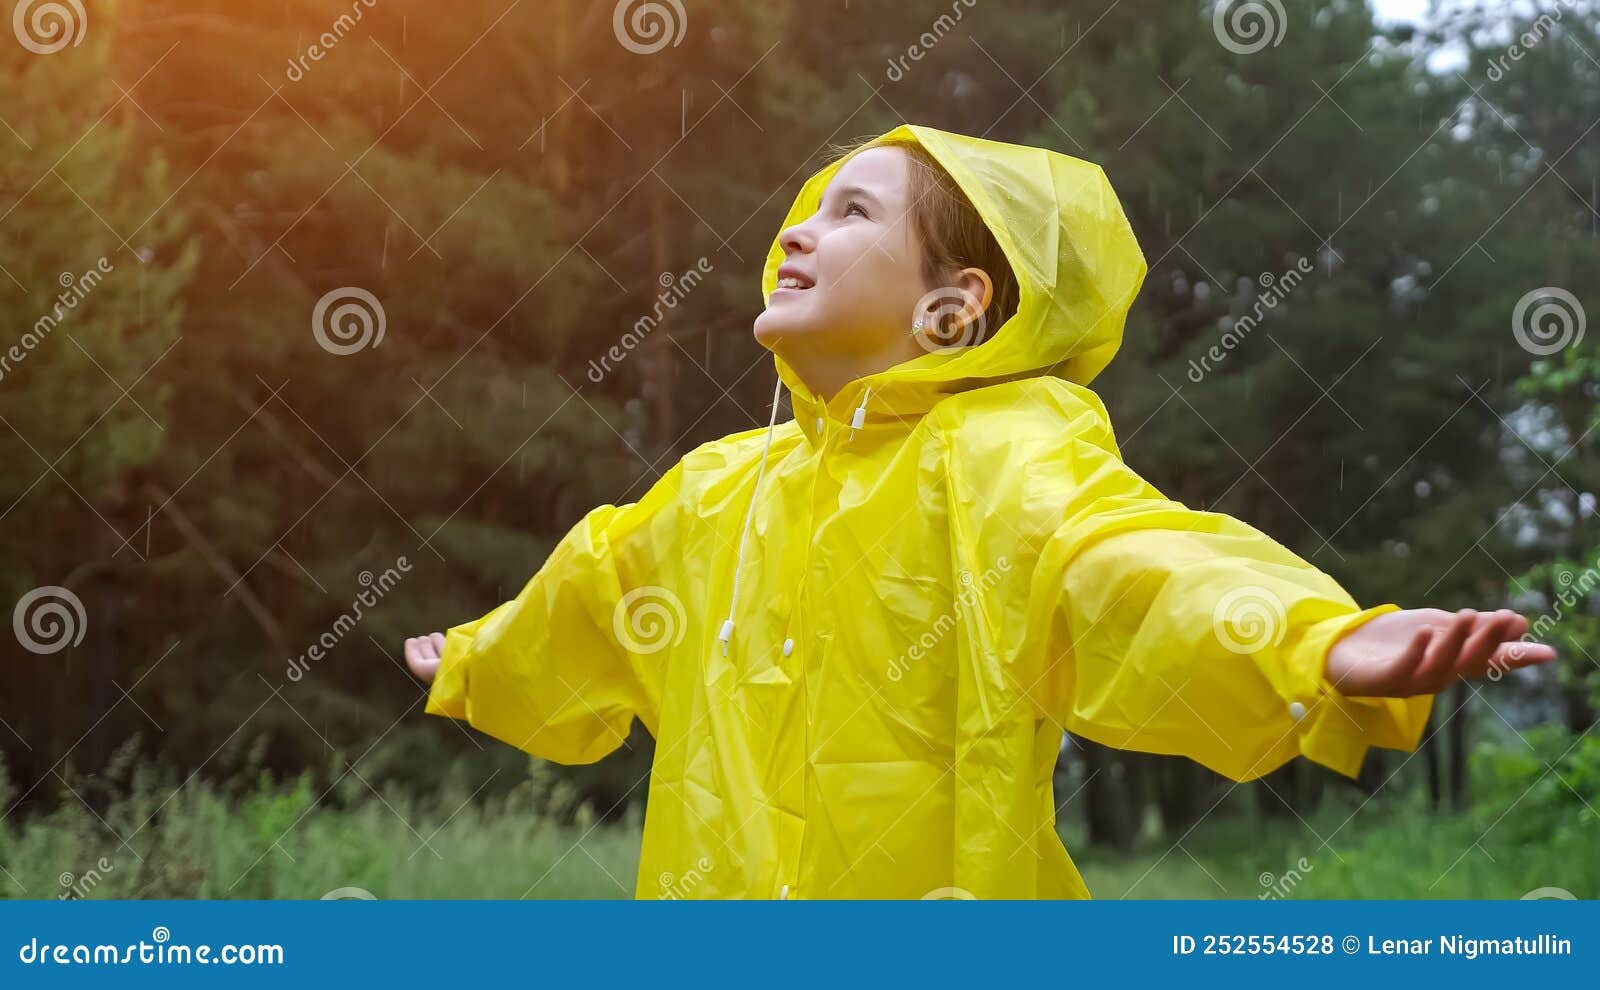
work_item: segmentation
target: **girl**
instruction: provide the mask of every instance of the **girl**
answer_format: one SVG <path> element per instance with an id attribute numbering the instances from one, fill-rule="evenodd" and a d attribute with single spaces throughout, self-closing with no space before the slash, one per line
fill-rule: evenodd
<path id="1" fill-rule="evenodd" d="M 432 685 L 426 711 L 459 719 L 532 754 L 562 763 L 592 763 L 619 747 L 637 716 L 656 739 L 636 897 L 1089 897 L 1055 829 L 1052 775 L 1064 729 L 1111 746 L 1190 757 L 1238 782 L 1262 776 L 1299 754 L 1354 778 L 1369 746 L 1414 750 L 1437 692 L 1456 679 L 1554 660 L 1550 646 L 1520 642 L 1528 623 L 1516 613 L 1361 607 L 1331 578 L 1244 521 L 1172 502 L 1123 463 L 1104 405 L 1087 385 L 1112 358 L 1147 265 L 1101 168 L 1054 152 L 902 124 L 826 166 L 805 183 L 766 259 L 756 338 L 774 354 L 777 378 L 770 425 L 709 442 L 688 453 L 635 504 L 598 506 L 569 532 L 518 595 L 477 620 L 405 642 L 409 666 Z M 781 388 L 789 388 L 795 418 L 777 424 Z"/>

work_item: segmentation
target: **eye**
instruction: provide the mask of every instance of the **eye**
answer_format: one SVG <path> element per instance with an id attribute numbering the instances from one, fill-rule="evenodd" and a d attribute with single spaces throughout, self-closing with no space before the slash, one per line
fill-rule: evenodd
<path id="1" fill-rule="evenodd" d="M 857 201 L 852 200 L 847 203 L 844 215 L 848 216 L 853 211 L 857 211 L 865 218 L 871 219 L 864 207 Z"/>

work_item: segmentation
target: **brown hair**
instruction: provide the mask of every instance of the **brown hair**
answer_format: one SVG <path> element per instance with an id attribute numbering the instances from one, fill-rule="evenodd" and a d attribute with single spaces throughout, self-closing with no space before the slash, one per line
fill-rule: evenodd
<path id="1" fill-rule="evenodd" d="M 922 269 L 925 280 L 934 285 L 949 284 L 957 272 L 966 267 L 980 268 L 989 275 L 994 289 L 983 320 L 987 333 L 991 333 L 1017 312 L 1020 302 L 1020 289 L 1014 271 L 990 228 L 948 172 L 918 143 L 907 141 L 895 141 L 877 145 L 901 148 L 908 156 L 907 211 L 923 249 Z M 833 147 L 830 162 L 839 160 L 863 147 L 865 143 Z M 949 325 L 931 328 L 935 337 L 949 336 Z M 947 313 L 947 320 L 953 320 L 956 313 Z"/>

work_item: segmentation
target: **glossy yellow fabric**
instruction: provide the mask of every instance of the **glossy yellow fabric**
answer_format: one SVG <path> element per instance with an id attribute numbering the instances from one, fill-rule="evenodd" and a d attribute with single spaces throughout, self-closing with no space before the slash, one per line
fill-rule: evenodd
<path id="1" fill-rule="evenodd" d="M 457 718 L 533 754 L 564 763 L 594 762 L 619 746 L 636 716 L 656 738 L 637 897 L 1088 897 L 1088 892 L 1055 830 L 1051 775 L 1064 729 L 1118 747 L 1188 756 L 1238 781 L 1258 777 L 1300 754 L 1353 777 L 1369 745 L 1414 749 L 1433 700 L 1343 698 L 1321 674 L 1327 648 L 1344 632 L 1397 604 L 1362 608 L 1330 577 L 1240 520 L 1172 502 L 1123 464 L 1104 405 L 1086 385 L 1114 355 L 1147 265 L 1101 168 L 1061 154 L 903 124 L 876 142 L 918 141 L 948 169 L 995 232 L 1022 281 L 1020 312 L 973 347 L 930 354 L 855 382 L 824 405 L 781 359 L 775 363 L 796 418 L 706 443 L 686 455 L 635 504 L 597 507 L 570 532 L 516 598 L 450 631 L 427 711 Z M 784 224 L 810 216 L 835 165 L 805 183 Z M 775 239 L 763 270 L 763 296 L 771 294 L 783 253 Z M 717 636 L 733 612 L 726 651 Z"/>

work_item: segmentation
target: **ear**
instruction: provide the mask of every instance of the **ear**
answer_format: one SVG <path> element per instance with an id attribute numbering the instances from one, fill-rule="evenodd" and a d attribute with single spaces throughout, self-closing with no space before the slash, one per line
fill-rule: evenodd
<path id="1" fill-rule="evenodd" d="M 956 287 L 969 297 L 969 307 L 974 310 L 974 314 L 986 311 L 992 299 L 993 287 L 991 278 L 984 270 L 973 267 L 961 269 L 955 283 Z"/>
<path id="2" fill-rule="evenodd" d="M 961 311 L 953 315 L 952 325 L 944 331 L 951 336 L 965 336 L 965 329 L 983 318 L 992 300 L 993 288 L 991 277 L 981 268 L 969 267 L 958 272 L 953 287 L 960 292 L 964 300 Z"/>

